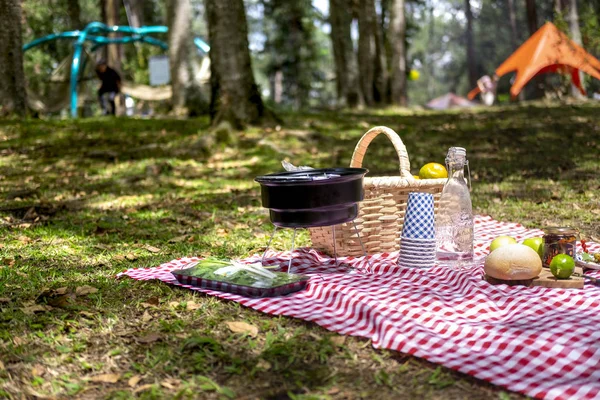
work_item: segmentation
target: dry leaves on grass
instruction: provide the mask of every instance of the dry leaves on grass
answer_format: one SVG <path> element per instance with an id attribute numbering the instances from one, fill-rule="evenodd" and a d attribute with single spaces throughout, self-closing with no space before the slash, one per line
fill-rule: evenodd
<path id="1" fill-rule="evenodd" d="M 148 245 L 144 247 L 146 250 L 152 253 L 158 253 L 162 250 L 158 248 L 150 245 Z"/>
<path id="2" fill-rule="evenodd" d="M 128 386 L 133 388 L 134 387 L 142 380 L 142 377 L 139 375 L 135 375 L 128 380 Z"/>
<path id="3" fill-rule="evenodd" d="M 255 326 L 242 321 L 227 321 L 225 323 L 232 332 L 237 333 L 242 333 L 247 334 L 252 337 L 256 337 L 258 334 L 258 328 Z"/>
<path id="4" fill-rule="evenodd" d="M 117 383 L 119 380 L 121 376 L 120 374 L 102 374 L 100 375 L 94 376 L 89 379 L 93 382 L 108 383 Z"/>
<path id="5" fill-rule="evenodd" d="M 4 297 L 0 297 L 0 303 L 8 303 L 12 300 L 10 298 Z"/>
<path id="6" fill-rule="evenodd" d="M 52 310 L 51 306 L 36 304 L 32 305 L 31 305 L 23 307 L 21 309 L 25 314 L 32 315 L 36 313 L 48 311 Z"/>
<path id="7" fill-rule="evenodd" d="M 345 345 L 344 344 L 346 340 L 346 336 L 338 335 L 336 336 L 330 337 L 331 342 L 337 346 L 339 347 L 343 345 Z"/>
<path id="8" fill-rule="evenodd" d="M 168 242 L 169 243 L 178 243 L 186 241 L 188 237 L 186 236 L 188 235 L 181 235 L 183 236 L 178 236 L 170 239 Z"/>
<path id="9" fill-rule="evenodd" d="M 33 366 L 31 370 L 31 375 L 35 377 L 36 376 L 43 376 L 45 372 L 45 371 L 44 367 L 38 364 L 37 364 Z"/>
<path id="10" fill-rule="evenodd" d="M 153 385 L 155 384 L 146 384 L 139 387 L 133 391 L 134 394 L 137 393 L 150 389 L 155 386 Z"/>
<path id="11" fill-rule="evenodd" d="M 142 317 L 142 321 L 144 322 L 148 322 L 152 320 L 153 318 L 153 316 L 146 311 L 145 311 Z"/>
<path id="12" fill-rule="evenodd" d="M 175 390 L 181 383 L 181 381 L 177 379 L 173 378 L 169 378 L 164 380 L 159 384 L 164 387 L 168 389 Z"/>
<path id="13" fill-rule="evenodd" d="M 202 308 L 202 305 L 199 304 L 194 302 L 195 301 L 190 301 L 186 303 L 186 308 L 189 312 L 190 311 L 196 310 Z"/>
<path id="14" fill-rule="evenodd" d="M 140 343 L 146 344 L 155 342 L 161 339 L 161 336 L 157 333 L 150 333 L 145 336 L 139 337 L 138 336 L 137 341 Z"/>
<path id="15" fill-rule="evenodd" d="M 82 296 L 90 294 L 93 294 L 98 292 L 98 290 L 97 288 L 86 285 L 78 287 L 77 287 L 75 292 L 77 296 Z"/>
<path id="16" fill-rule="evenodd" d="M 6 370 L 5 369 L 5 368 L 4 364 L 0 359 L 0 371 Z"/>

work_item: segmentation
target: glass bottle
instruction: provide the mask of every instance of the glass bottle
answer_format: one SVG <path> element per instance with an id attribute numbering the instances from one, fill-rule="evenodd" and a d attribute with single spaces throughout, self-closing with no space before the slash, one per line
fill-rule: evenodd
<path id="1" fill-rule="evenodd" d="M 441 195 L 439 209 L 435 219 L 436 237 L 436 259 L 440 265 L 468 264 L 473 261 L 473 244 L 474 228 L 472 206 L 469 189 L 464 176 L 464 168 L 469 165 L 466 156 L 466 149 L 459 147 L 452 147 L 447 151 L 446 164 L 449 176 Z"/>

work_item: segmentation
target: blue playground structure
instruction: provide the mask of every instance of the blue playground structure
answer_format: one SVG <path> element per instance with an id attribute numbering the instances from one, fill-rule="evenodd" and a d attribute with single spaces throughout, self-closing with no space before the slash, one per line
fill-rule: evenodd
<path id="1" fill-rule="evenodd" d="M 23 52 L 47 42 L 62 39 L 68 39 L 75 40 L 70 72 L 70 113 L 72 117 L 77 117 L 78 93 L 78 81 L 80 70 L 82 66 L 82 56 L 86 42 L 93 43 L 90 50 L 93 52 L 104 46 L 111 44 L 121 44 L 139 42 L 145 43 L 162 48 L 164 50 L 168 49 L 167 43 L 149 35 L 160 33 L 168 33 L 168 27 L 164 26 L 146 26 L 138 28 L 134 28 L 129 26 L 109 26 L 99 22 L 90 22 L 83 30 L 69 31 L 56 34 L 52 34 L 39 38 L 28 43 L 23 46 Z M 196 48 L 206 55 L 210 51 L 210 46 L 200 38 L 196 37 L 193 42 Z M 118 33 L 124 34 L 120 37 L 110 38 L 101 34 Z"/>

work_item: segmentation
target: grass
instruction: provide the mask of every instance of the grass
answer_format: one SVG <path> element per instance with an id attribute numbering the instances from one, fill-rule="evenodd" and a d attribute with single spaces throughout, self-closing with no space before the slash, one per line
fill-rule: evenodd
<path id="1" fill-rule="evenodd" d="M 128 268 L 153 266 L 184 255 L 242 257 L 260 252 L 272 230 L 266 212 L 261 207 L 255 175 L 280 170 L 279 163 L 284 157 L 297 164 L 319 166 L 347 165 L 356 141 L 369 126 L 386 124 L 400 133 L 407 147 L 415 174 L 426 161 L 443 162 L 446 149 L 456 144 L 468 148 L 473 180 L 473 202 L 477 212 L 535 227 L 556 224 L 576 225 L 584 238 L 600 241 L 600 129 L 597 123 L 600 106 L 582 105 L 557 107 L 512 107 L 473 112 L 398 114 L 392 110 L 346 113 L 289 114 L 284 127 L 252 128 L 231 137 L 219 134 L 214 144 L 209 139 L 207 119 L 179 120 L 90 119 L 77 121 L 0 121 L 0 398 L 42 397 L 131 398 L 260 398 L 269 399 L 424 398 L 510 399 L 522 396 L 398 352 L 374 350 L 366 339 L 340 336 L 303 321 L 268 316 L 231 303 L 159 283 L 114 279 L 115 274 Z M 372 174 L 397 174 L 397 157 L 384 138 L 377 138 L 364 159 Z M 231 332 L 227 321 L 243 321 L 259 328 L 257 337 Z M 292 234 L 285 232 L 272 244 L 276 249 L 288 248 Z M 308 235 L 303 231 L 297 239 L 301 245 L 309 245 Z"/>

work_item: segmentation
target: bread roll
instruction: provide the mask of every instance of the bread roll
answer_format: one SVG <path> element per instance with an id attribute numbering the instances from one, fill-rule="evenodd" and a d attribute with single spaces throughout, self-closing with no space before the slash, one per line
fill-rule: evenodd
<path id="1" fill-rule="evenodd" d="M 485 273 L 490 277 L 502 280 L 527 280 L 536 278 L 542 270 L 542 263 L 538 253 L 531 248 L 521 244 L 509 244 L 496 249 L 488 255 L 485 261 L 484 268 Z"/>

